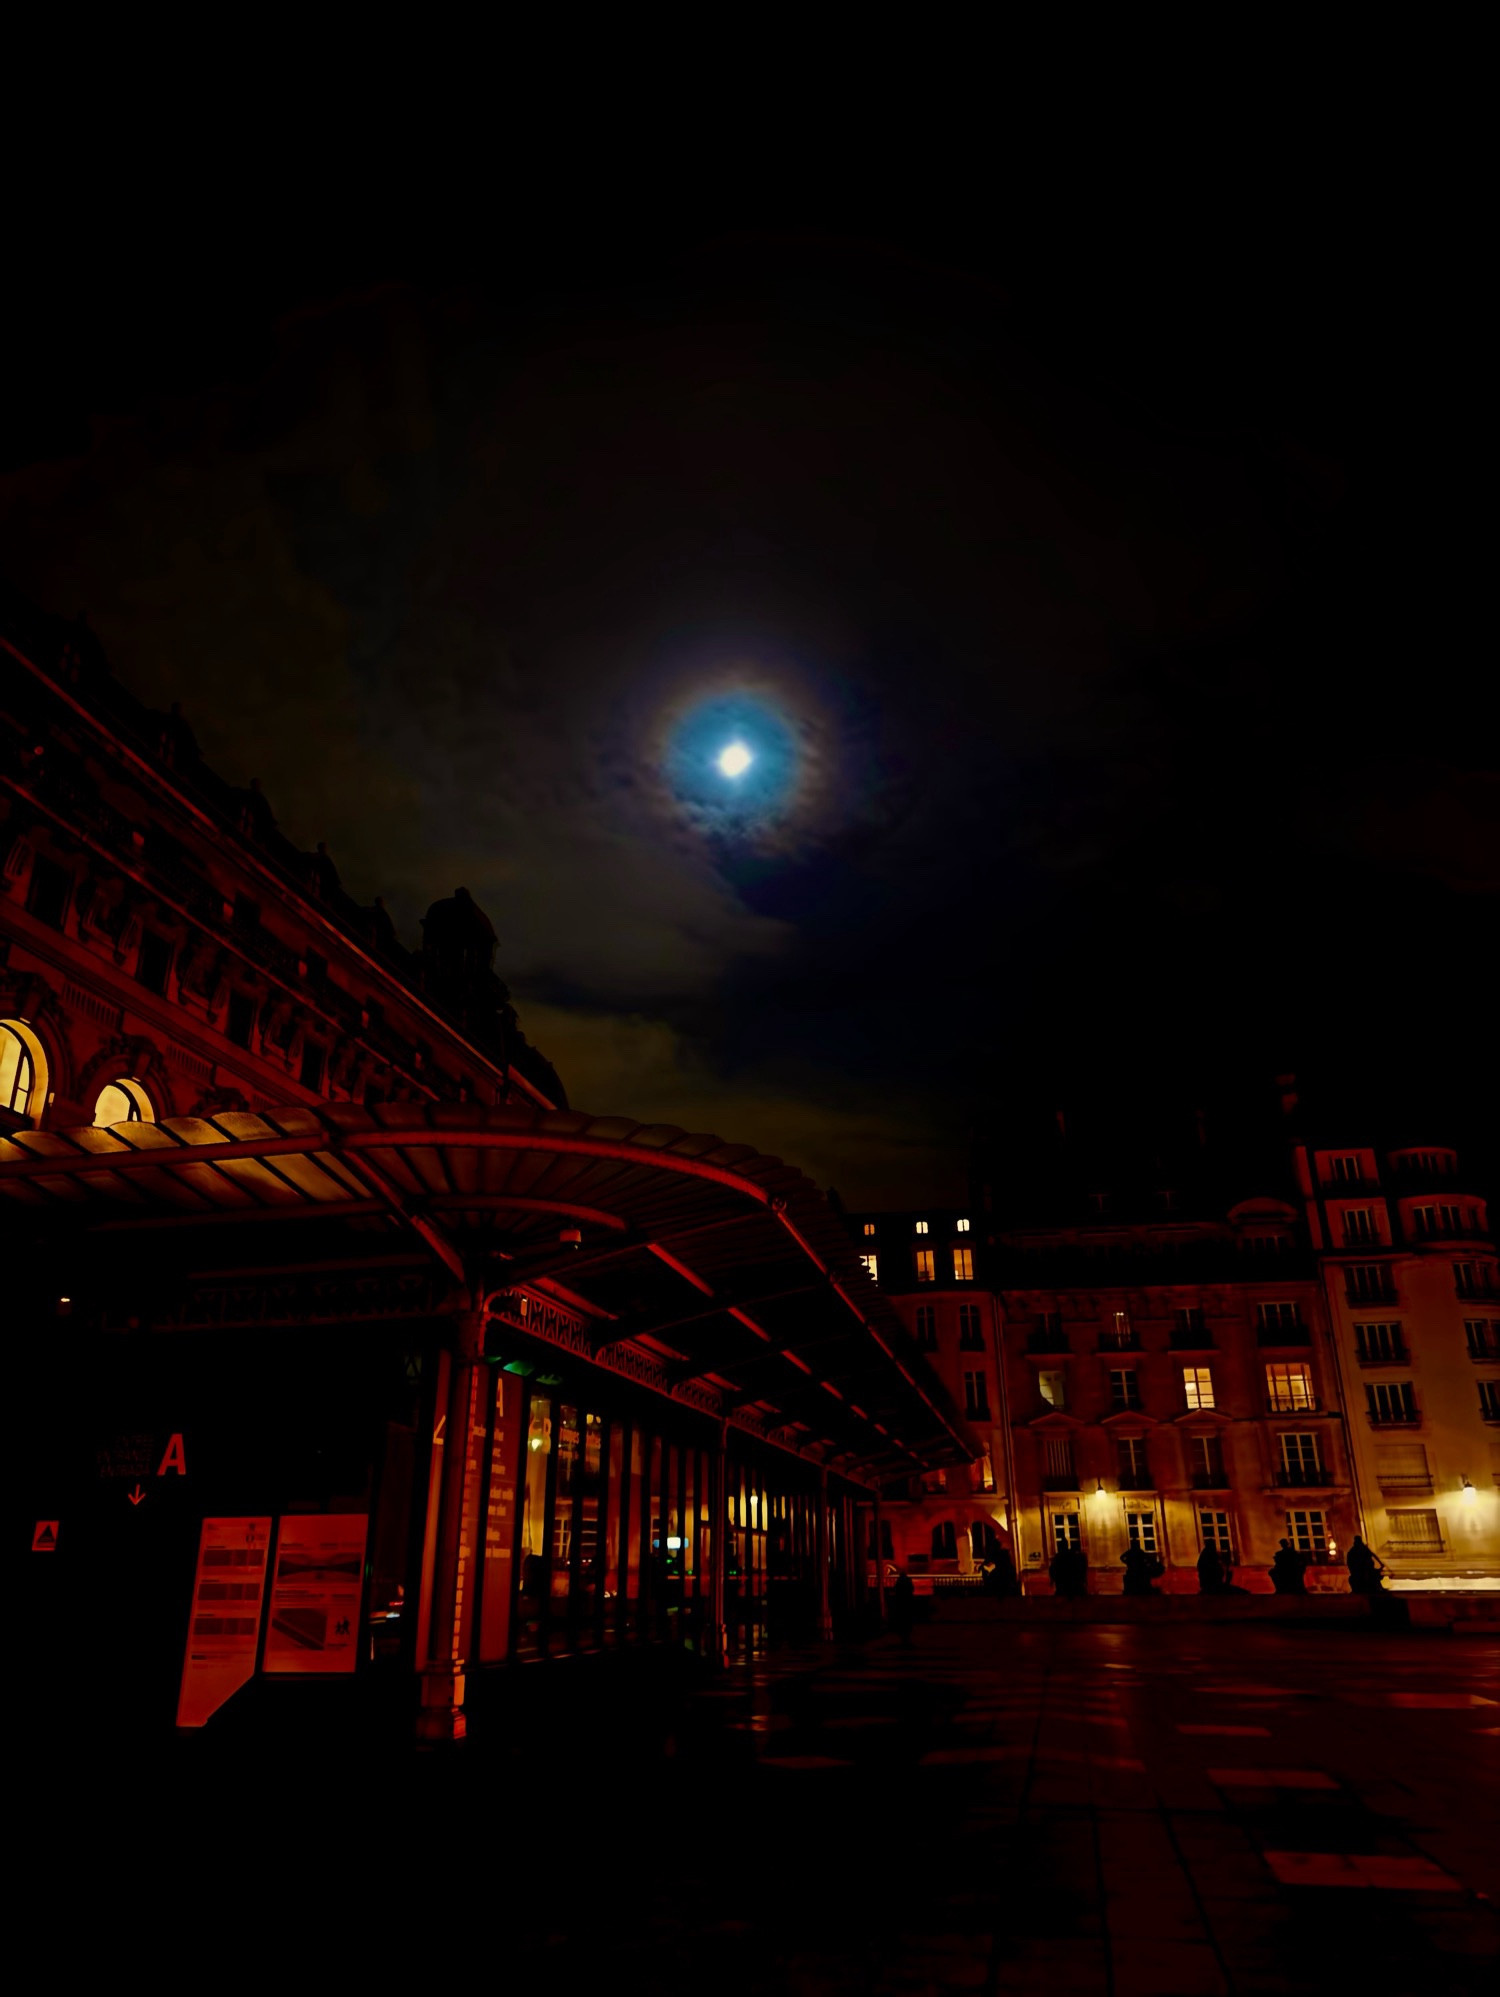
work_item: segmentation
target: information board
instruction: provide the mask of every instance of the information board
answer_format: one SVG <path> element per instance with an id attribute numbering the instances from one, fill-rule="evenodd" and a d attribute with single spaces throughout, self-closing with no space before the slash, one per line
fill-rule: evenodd
<path id="1" fill-rule="evenodd" d="M 360 1636 L 360 1616 L 368 1522 L 368 1514 L 283 1515 L 279 1527 L 263 1668 L 266 1673 L 347 1673 L 355 1670 Z"/>
<path id="2" fill-rule="evenodd" d="M 205 1518 L 202 1527 L 177 1714 L 179 1727 L 201 1727 L 254 1673 L 272 1520 L 268 1517 Z"/>

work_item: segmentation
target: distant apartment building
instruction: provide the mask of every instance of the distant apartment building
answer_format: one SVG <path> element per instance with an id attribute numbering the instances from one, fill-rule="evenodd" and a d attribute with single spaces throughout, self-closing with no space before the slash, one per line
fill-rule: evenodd
<path id="1" fill-rule="evenodd" d="M 1326 1309 L 1343 1381 L 1355 1476 L 1367 1536 L 1394 1575 L 1435 1580 L 1500 1573 L 1500 1270 L 1485 1200 L 1465 1176 L 1456 1150 L 1443 1146 L 1329 1142 L 1296 1142 L 1294 1161 L 1308 1232 L 1320 1264 Z"/>
<path id="2" fill-rule="evenodd" d="M 1288 1184 L 1250 1197 L 1225 1198 L 1234 1170 L 1173 1187 L 1055 1174 L 1009 1212 L 996 1210 L 854 1214 L 849 1221 L 872 1272 L 989 1448 L 972 1470 L 904 1482 L 883 1507 L 884 1556 L 943 1586 L 969 1586 L 989 1545 L 1007 1545 L 1028 1588 L 1046 1590 L 1049 1562 L 1065 1544 L 1086 1554 L 1095 1592 L 1122 1586 L 1124 1553 L 1135 1544 L 1162 1560 L 1165 1591 L 1196 1589 L 1198 1556 L 1211 1545 L 1243 1586 L 1262 1590 L 1282 1538 L 1308 1556 L 1312 1586 L 1341 1586 L 1349 1540 L 1360 1531 L 1397 1579 L 1464 1582 L 1500 1576 L 1500 1281 L 1484 1200 L 1466 1186 L 1452 1150 L 1297 1145 Z"/>

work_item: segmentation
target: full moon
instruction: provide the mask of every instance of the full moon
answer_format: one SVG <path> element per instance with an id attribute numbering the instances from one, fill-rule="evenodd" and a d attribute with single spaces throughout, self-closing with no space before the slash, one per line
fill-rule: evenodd
<path id="1" fill-rule="evenodd" d="M 718 767 L 725 776 L 732 778 L 738 778 L 749 768 L 753 760 L 752 754 L 742 742 L 736 741 L 725 747 L 718 756 Z"/>

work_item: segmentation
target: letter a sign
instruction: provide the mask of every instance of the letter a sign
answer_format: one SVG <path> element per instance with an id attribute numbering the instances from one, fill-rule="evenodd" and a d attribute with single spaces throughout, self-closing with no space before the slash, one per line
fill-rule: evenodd
<path id="1" fill-rule="evenodd" d="M 167 1448 L 156 1474 L 160 1478 L 172 1473 L 182 1476 L 186 1475 L 185 1451 L 182 1433 L 172 1433 Z"/>

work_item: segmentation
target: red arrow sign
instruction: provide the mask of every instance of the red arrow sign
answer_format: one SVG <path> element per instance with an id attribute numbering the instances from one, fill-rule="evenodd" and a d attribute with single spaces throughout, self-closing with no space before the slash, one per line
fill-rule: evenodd
<path id="1" fill-rule="evenodd" d="M 133 1506 L 138 1506 L 144 1499 L 145 1494 L 138 1481 L 135 1488 L 127 1495 Z"/>

